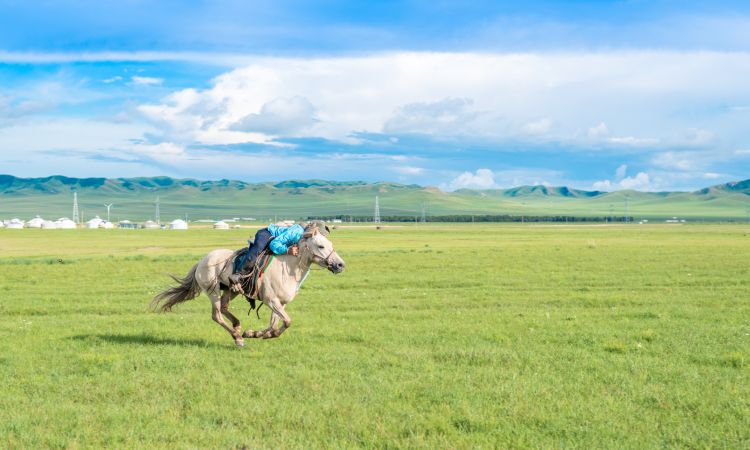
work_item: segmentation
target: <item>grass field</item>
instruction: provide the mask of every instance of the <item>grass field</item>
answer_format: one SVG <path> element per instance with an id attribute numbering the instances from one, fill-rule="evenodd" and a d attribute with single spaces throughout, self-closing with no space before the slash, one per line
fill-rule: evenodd
<path id="1" fill-rule="evenodd" d="M 0 230 L 0 448 L 510 448 L 750 448 L 750 228 L 745 225 L 576 226 L 466 225 L 340 229 L 331 236 L 348 267 L 342 275 L 314 271 L 289 310 L 295 324 L 279 340 L 248 340 L 245 349 L 237 349 L 225 331 L 211 321 L 209 303 L 203 296 L 164 316 L 147 312 L 148 301 L 167 284 L 166 272 L 182 274 L 211 248 L 240 248 L 250 230 L 191 230 L 186 232 L 99 230 Z M 265 325 L 269 311 L 262 308 L 262 322 L 246 314 L 246 304 L 238 299 L 232 305 L 247 327 Z"/>

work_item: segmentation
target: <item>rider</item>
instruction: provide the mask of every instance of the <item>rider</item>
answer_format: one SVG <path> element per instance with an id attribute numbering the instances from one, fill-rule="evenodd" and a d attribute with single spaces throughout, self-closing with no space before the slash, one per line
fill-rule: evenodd
<path id="1" fill-rule="evenodd" d="M 302 238 L 304 231 L 304 225 L 297 224 L 290 226 L 273 224 L 261 229 L 256 232 L 254 241 L 243 259 L 238 272 L 229 276 L 231 283 L 240 283 L 242 277 L 253 270 L 255 262 L 259 254 L 268 246 L 275 255 L 286 254 L 295 256 L 299 256 L 298 243 Z M 247 271 L 244 270 L 247 265 Z"/>

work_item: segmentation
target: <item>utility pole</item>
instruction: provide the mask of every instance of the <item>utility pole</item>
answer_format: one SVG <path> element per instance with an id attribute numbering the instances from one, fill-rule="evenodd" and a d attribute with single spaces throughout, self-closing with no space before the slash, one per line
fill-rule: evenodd
<path id="1" fill-rule="evenodd" d="M 629 221 L 629 194 L 625 194 L 625 222 L 628 223 Z"/>
<path id="2" fill-rule="evenodd" d="M 156 225 L 160 225 L 160 201 L 159 196 L 157 196 L 155 204 L 155 222 L 158 224 Z"/>
<path id="3" fill-rule="evenodd" d="M 381 223 L 380 211 L 379 202 L 379 198 L 377 195 L 375 198 L 375 209 L 374 213 L 373 222 L 377 224 Z"/>
<path id="4" fill-rule="evenodd" d="M 110 222 L 110 213 L 111 207 L 114 205 L 111 203 L 109 204 L 104 204 L 104 205 L 107 209 L 107 221 Z"/>
<path id="5" fill-rule="evenodd" d="M 426 202 L 423 202 L 422 205 L 421 217 L 421 221 L 422 223 L 426 223 Z"/>
<path id="6" fill-rule="evenodd" d="M 77 224 L 81 223 L 80 222 L 79 209 L 77 198 L 77 192 L 74 192 L 73 214 L 73 216 L 72 220 Z"/>

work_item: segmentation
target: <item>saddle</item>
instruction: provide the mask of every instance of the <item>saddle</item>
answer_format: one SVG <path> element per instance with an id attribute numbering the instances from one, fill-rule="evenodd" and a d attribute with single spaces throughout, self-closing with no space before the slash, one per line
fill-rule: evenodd
<path id="1" fill-rule="evenodd" d="M 234 252 L 234 261 L 233 274 L 241 273 L 237 283 L 229 287 L 232 290 L 243 294 L 250 304 L 251 310 L 255 309 L 258 296 L 258 288 L 260 279 L 273 258 L 273 254 L 268 247 L 260 253 L 255 261 L 245 261 L 245 257 L 250 248 L 245 247 Z"/>

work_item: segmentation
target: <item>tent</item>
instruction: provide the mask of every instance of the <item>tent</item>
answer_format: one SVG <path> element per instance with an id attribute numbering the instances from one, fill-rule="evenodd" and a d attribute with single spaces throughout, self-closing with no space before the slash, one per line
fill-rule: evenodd
<path id="1" fill-rule="evenodd" d="M 23 229 L 24 227 L 24 221 L 20 220 L 16 218 L 14 218 L 7 222 L 6 223 L 6 228 L 11 229 Z"/>
<path id="2" fill-rule="evenodd" d="M 40 226 L 40 228 L 45 229 L 57 229 L 58 227 L 56 223 L 48 220 L 44 220 Z"/>
<path id="3" fill-rule="evenodd" d="M 101 228 L 106 229 L 110 229 L 114 228 L 114 224 L 110 222 L 106 221 L 102 221 L 99 226 Z"/>
<path id="4" fill-rule="evenodd" d="M 118 223 L 118 227 L 121 228 L 130 229 L 134 229 L 138 228 L 138 225 L 128 220 L 122 220 Z"/>
<path id="5" fill-rule="evenodd" d="M 59 218 L 55 223 L 58 229 L 76 229 L 77 227 L 76 223 L 71 220 L 67 218 Z"/>
<path id="6" fill-rule="evenodd" d="M 229 229 L 229 225 L 226 222 L 222 221 L 218 221 L 213 224 L 213 228 L 215 229 L 222 230 L 227 230 Z"/>
<path id="7" fill-rule="evenodd" d="M 37 216 L 36 217 L 30 220 L 26 223 L 27 228 L 41 228 L 41 226 L 44 221 L 41 217 Z"/>
<path id="8" fill-rule="evenodd" d="M 97 216 L 96 217 L 90 220 L 86 223 L 86 228 L 91 229 L 98 229 L 104 221 Z"/>
<path id="9" fill-rule="evenodd" d="M 143 226 L 146 229 L 158 229 L 159 227 L 159 225 L 155 222 L 151 220 L 149 220 L 145 222 Z"/>
<path id="10" fill-rule="evenodd" d="M 170 223 L 170 229 L 177 230 L 186 230 L 188 229 L 188 225 L 186 221 L 180 219 L 176 219 Z"/>

